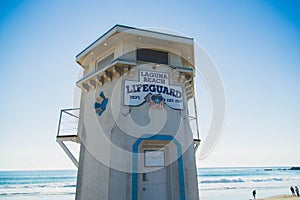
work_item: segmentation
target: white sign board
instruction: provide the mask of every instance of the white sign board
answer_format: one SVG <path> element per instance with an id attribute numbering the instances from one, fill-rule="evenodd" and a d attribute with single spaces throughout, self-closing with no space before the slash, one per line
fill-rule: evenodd
<path id="1" fill-rule="evenodd" d="M 164 152 L 165 151 L 159 150 L 146 150 L 145 153 L 145 167 L 163 167 L 165 163 Z"/>
<path id="2" fill-rule="evenodd" d="M 124 83 L 124 105 L 134 106 L 138 106 L 145 102 L 149 94 L 150 95 L 159 95 L 162 97 L 165 104 L 174 109 L 183 109 L 183 96 L 182 87 L 178 85 L 170 85 L 169 75 L 168 73 L 156 72 L 141 70 L 139 72 L 139 81 L 125 80 Z"/>

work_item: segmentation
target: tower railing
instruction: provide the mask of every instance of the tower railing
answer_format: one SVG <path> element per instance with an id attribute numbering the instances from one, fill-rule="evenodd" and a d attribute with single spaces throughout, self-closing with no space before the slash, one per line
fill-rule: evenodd
<path id="1" fill-rule="evenodd" d="M 80 108 L 72 108 L 68 109 L 61 109 L 60 114 L 57 133 L 56 140 L 61 147 L 77 168 L 78 166 L 78 160 L 67 146 L 65 142 L 69 142 L 80 143 L 80 141 L 77 134 L 78 133 L 79 113 Z M 196 104 L 195 97 L 189 101 L 190 105 L 189 114 L 189 119 L 193 134 L 193 140 L 195 152 L 196 152 L 200 144 L 199 129 L 197 113 L 197 108 Z"/>
<path id="2" fill-rule="evenodd" d="M 77 168 L 78 166 L 78 160 L 64 142 L 71 142 L 80 143 L 80 141 L 77 134 L 78 133 L 79 113 L 79 108 L 71 108 L 69 109 L 63 109 L 60 111 L 60 115 L 59 120 L 57 133 L 56 140 L 61 147 L 74 164 Z"/>
<path id="3" fill-rule="evenodd" d="M 198 118 L 197 110 L 196 99 L 194 95 L 193 98 L 188 101 L 189 107 L 189 120 L 190 126 L 192 130 L 193 134 L 193 141 L 195 154 L 200 144 L 201 139 L 200 141 L 199 129 Z"/>

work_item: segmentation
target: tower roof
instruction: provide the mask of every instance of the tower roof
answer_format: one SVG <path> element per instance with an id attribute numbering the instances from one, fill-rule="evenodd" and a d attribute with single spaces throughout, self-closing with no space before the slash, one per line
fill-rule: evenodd
<path id="1" fill-rule="evenodd" d="M 105 33 L 95 41 L 82 51 L 76 56 L 76 62 L 81 65 L 82 65 L 86 57 L 95 50 L 98 50 L 105 47 L 106 45 L 108 40 L 114 36 L 119 33 L 123 33 L 125 34 L 121 37 L 124 38 L 124 36 L 137 36 L 137 38 L 142 38 L 155 39 L 159 41 L 158 45 L 159 44 L 164 42 L 167 44 L 172 45 L 177 49 L 184 49 L 184 51 L 185 55 L 181 55 L 188 58 L 193 61 L 194 60 L 193 47 L 193 38 L 166 33 L 136 28 L 128 26 L 120 25 L 117 24 Z"/>

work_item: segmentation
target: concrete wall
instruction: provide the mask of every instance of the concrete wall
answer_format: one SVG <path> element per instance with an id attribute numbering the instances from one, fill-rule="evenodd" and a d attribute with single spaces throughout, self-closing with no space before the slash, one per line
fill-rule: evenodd
<path id="1" fill-rule="evenodd" d="M 187 113 L 187 105 L 181 110 L 175 110 L 165 105 L 163 110 L 157 110 L 149 109 L 149 101 L 137 107 L 129 107 L 123 105 L 123 82 L 125 79 L 130 80 L 138 80 L 138 70 L 144 70 L 164 72 L 169 73 L 171 84 L 180 84 L 184 86 L 184 82 L 178 83 L 174 72 L 171 67 L 162 65 L 154 69 L 152 64 L 148 65 L 139 65 L 130 72 L 122 77 L 114 79 L 82 95 L 79 135 L 82 143 L 79 162 L 76 198 L 78 200 L 95 199 L 132 199 L 132 165 L 133 161 L 132 152 L 133 146 L 138 139 L 145 134 L 154 134 L 169 135 L 173 137 L 180 143 L 183 154 L 184 183 L 186 199 L 198 199 L 198 193 L 196 175 L 196 167 L 192 133 L 189 124 Z M 168 155 L 168 165 L 169 197 L 172 199 L 180 199 L 177 154 L 173 153 Z M 94 108 L 94 104 L 102 90 L 104 92 L 109 102 L 106 109 L 101 116 L 98 116 Z M 155 131 L 146 128 L 153 122 L 154 127 L 160 127 L 160 117 L 165 116 L 166 121 L 160 129 Z M 142 168 L 142 158 L 139 157 L 139 168 Z M 181 61 L 174 56 L 174 63 Z M 173 143 L 173 148 L 176 153 L 176 148 Z M 136 124 L 142 128 L 138 128 L 133 124 Z M 138 178 L 141 180 L 141 173 Z"/>

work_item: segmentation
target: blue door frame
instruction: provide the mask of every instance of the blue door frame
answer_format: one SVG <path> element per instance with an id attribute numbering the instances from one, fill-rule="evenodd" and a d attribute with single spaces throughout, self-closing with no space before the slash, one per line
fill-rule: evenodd
<path id="1" fill-rule="evenodd" d="M 182 156 L 182 152 L 180 143 L 172 136 L 168 135 L 152 135 L 154 136 L 148 135 L 143 135 L 141 138 L 137 139 L 138 140 L 134 143 L 132 151 L 133 151 L 132 166 L 132 200 L 138 200 L 138 153 L 139 145 L 144 141 L 159 141 L 157 140 L 164 141 L 171 141 L 175 144 L 177 148 L 177 152 L 178 160 L 177 159 L 178 165 L 179 180 L 180 192 L 180 200 L 186 200 L 185 190 L 184 179 L 184 174 Z"/>

